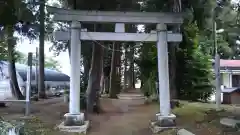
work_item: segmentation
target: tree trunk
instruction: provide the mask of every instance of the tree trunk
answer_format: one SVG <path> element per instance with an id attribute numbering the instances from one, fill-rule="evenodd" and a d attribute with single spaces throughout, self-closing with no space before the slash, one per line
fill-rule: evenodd
<path id="1" fill-rule="evenodd" d="M 121 89 L 121 50 L 120 52 L 121 48 L 121 43 L 120 43 L 115 47 L 117 47 L 116 50 L 117 50 L 116 53 L 116 83 L 115 81 L 116 85 L 116 90 L 117 94 L 119 94 Z"/>
<path id="2" fill-rule="evenodd" d="M 67 42 L 67 47 L 69 56 L 69 60 L 70 60 L 71 54 L 71 50 L 70 41 Z M 71 63 L 70 62 L 70 64 L 71 64 Z"/>
<path id="3" fill-rule="evenodd" d="M 87 97 L 87 111 L 88 113 L 92 113 L 93 111 L 93 107 L 95 103 L 99 109 L 100 108 L 99 99 L 99 93 L 101 88 L 100 87 L 101 78 L 103 65 L 103 53 L 104 55 L 103 49 L 104 48 L 97 44 L 94 44 L 92 54 L 92 59 L 91 68 L 89 72 L 88 86 L 87 89 L 86 93 Z"/>
<path id="4" fill-rule="evenodd" d="M 10 84 L 12 93 L 14 96 L 15 97 L 19 100 L 23 100 L 24 98 L 24 97 L 21 91 L 20 91 L 17 79 L 15 63 L 14 54 L 15 39 L 14 41 L 13 36 L 13 32 L 14 34 L 13 28 L 14 30 L 13 26 L 7 26 L 7 33 L 8 51 L 9 63 L 8 68 L 10 80 Z"/>
<path id="5" fill-rule="evenodd" d="M 105 54 L 104 63 L 104 94 L 109 94 L 110 84 L 110 77 L 111 69 L 111 65 L 112 51 L 107 50 Z"/>
<path id="6" fill-rule="evenodd" d="M 104 76 L 103 67 L 102 69 L 101 77 L 100 84 L 100 94 L 102 94 L 104 90 L 104 84 L 105 86 L 104 81 L 105 77 Z"/>
<path id="7" fill-rule="evenodd" d="M 170 88 L 170 95 L 171 99 L 176 99 L 177 97 L 176 81 L 176 58 L 175 54 L 176 56 L 176 50 L 175 52 L 176 46 L 171 43 L 171 45 L 169 45 L 169 60 L 170 58 L 169 65 L 169 72 Z"/>
<path id="8" fill-rule="evenodd" d="M 44 6 L 45 0 L 41 0 L 42 3 L 40 5 L 40 28 L 39 45 L 39 77 L 38 90 L 39 98 L 46 98 L 45 87 L 44 78 L 45 80 L 44 65 L 44 45 L 45 29 L 45 24 L 44 26 L 45 20 L 45 10 L 44 12 L 45 4 Z"/>
<path id="9" fill-rule="evenodd" d="M 104 80 L 104 90 L 103 94 L 109 94 L 109 88 L 110 90 L 109 86 L 110 88 L 110 83 L 109 83 L 110 81 L 110 77 L 108 76 L 106 76 Z"/>
<path id="10" fill-rule="evenodd" d="M 128 71 L 127 67 L 128 59 L 127 60 L 128 50 L 127 52 L 128 45 L 125 45 L 125 50 L 124 63 L 124 89 L 128 88 L 127 87 L 128 74 L 127 70 Z"/>
<path id="11" fill-rule="evenodd" d="M 134 73 L 134 46 L 130 46 L 129 59 L 130 63 L 129 74 L 129 88 L 135 88 L 135 84 Z"/>
<path id="12" fill-rule="evenodd" d="M 169 48 L 169 73 L 170 77 L 169 75 L 170 83 L 170 95 L 171 99 L 177 99 L 178 94 L 177 96 L 176 81 L 176 64 L 177 60 L 176 55 L 176 49 L 178 45 L 178 43 L 170 43 Z M 181 0 L 173 0 L 173 6 L 172 8 L 173 12 L 181 12 Z M 172 31 L 175 32 L 180 32 L 180 28 L 178 25 L 177 27 L 173 27 Z"/>
<path id="13" fill-rule="evenodd" d="M 120 83 L 118 79 L 119 79 L 119 76 L 120 68 L 118 64 L 119 64 L 119 60 L 118 56 L 119 57 L 120 44 L 121 43 L 117 42 L 114 44 L 113 45 L 112 57 L 111 64 L 110 80 L 110 84 L 109 97 L 112 98 L 117 98 L 117 95 L 120 88 L 119 89 L 119 84 L 117 83 Z"/>
<path id="14" fill-rule="evenodd" d="M 88 88 L 87 87 L 88 83 L 89 73 L 91 66 L 91 57 L 90 59 L 87 57 L 83 57 L 83 63 L 84 69 L 83 78 L 82 78 L 84 83 L 84 87 Z"/>

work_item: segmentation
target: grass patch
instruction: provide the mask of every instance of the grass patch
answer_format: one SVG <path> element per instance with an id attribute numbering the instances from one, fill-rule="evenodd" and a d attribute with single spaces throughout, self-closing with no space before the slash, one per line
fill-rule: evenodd
<path id="1" fill-rule="evenodd" d="M 178 117 L 185 120 L 185 121 L 190 122 L 199 122 L 204 120 L 206 116 L 206 112 L 207 112 L 210 110 L 205 108 L 193 106 L 190 104 L 184 104 L 182 107 L 173 109 L 173 113 Z"/>
<path id="2" fill-rule="evenodd" d="M 26 135 L 35 135 L 33 134 L 39 135 L 37 134 L 42 135 L 51 135 L 51 131 L 52 133 L 54 129 L 50 127 L 46 127 L 42 121 L 37 117 L 33 117 L 33 118 L 25 120 L 23 120 L 25 124 L 24 127 Z"/>
<path id="3" fill-rule="evenodd" d="M 173 109 L 172 111 L 177 117 L 177 122 L 181 124 L 193 124 L 208 123 L 212 123 L 217 121 L 219 124 L 219 120 L 221 116 L 226 115 L 226 114 L 225 110 L 216 111 L 215 109 L 210 107 L 205 104 L 199 103 L 193 103 L 185 102 L 180 104 L 182 104 L 182 106 L 181 107 Z"/>
<path id="4" fill-rule="evenodd" d="M 19 128 L 20 135 L 55 135 L 56 133 L 56 129 L 55 131 L 54 127 L 49 127 L 44 124 L 38 117 L 33 117 L 29 118 L 23 118 L 25 119 L 20 118 L 15 120 L 8 120 L 2 119 L 3 122 L 8 123 L 8 125 L 4 126 L 1 127 L 4 128 L 8 131 L 8 128 L 14 127 Z"/>

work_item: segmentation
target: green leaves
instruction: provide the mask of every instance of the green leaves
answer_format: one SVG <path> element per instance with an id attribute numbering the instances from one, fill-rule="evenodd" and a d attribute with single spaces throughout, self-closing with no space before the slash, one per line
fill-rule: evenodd
<path id="1" fill-rule="evenodd" d="M 60 70 L 61 66 L 60 66 L 59 62 L 51 58 L 46 58 L 45 63 L 45 67 L 47 68 L 51 68 L 56 70 Z"/>
<path id="2" fill-rule="evenodd" d="M 183 41 L 180 45 L 180 47 L 177 52 L 177 62 L 178 60 L 177 69 L 177 80 L 177 84 L 178 92 L 180 99 L 189 100 L 207 100 L 207 99 L 212 93 L 212 75 L 211 68 L 212 70 L 210 59 L 211 59 L 210 54 L 210 52 L 206 53 L 208 50 L 209 52 L 208 47 L 212 44 L 207 42 L 209 41 L 205 41 L 201 39 L 200 33 L 196 23 L 192 23 L 194 24 L 189 24 L 184 26 L 184 37 Z M 207 43 L 209 44 L 205 44 L 205 42 Z M 205 46 L 205 45 L 209 45 L 209 46 Z"/>
<path id="3" fill-rule="evenodd" d="M 19 131 L 22 131 L 23 127 L 24 124 L 20 122 L 10 122 L 12 123 L 8 122 L 4 121 L 5 120 L 0 120 L 0 131 L 1 135 L 9 135 L 9 131 L 13 132 L 17 134 L 21 132 Z"/>
<path id="4" fill-rule="evenodd" d="M 45 55 L 45 67 L 48 68 L 54 69 L 59 71 L 61 67 L 58 61 L 57 61 L 50 57 L 46 57 Z M 16 60 L 18 63 L 25 64 L 27 63 L 27 55 L 21 52 L 16 52 L 15 56 L 16 58 Z M 37 65 L 36 64 L 35 62 L 39 60 L 36 60 L 36 57 L 33 57 L 33 65 Z"/>
<path id="5" fill-rule="evenodd" d="M 217 43 L 218 49 L 218 53 L 221 54 L 221 58 L 229 58 L 231 57 L 233 52 L 232 49 L 231 47 L 230 49 L 229 43 L 225 40 L 223 35 L 218 34 L 217 37 Z M 203 35 L 199 35 L 199 46 L 201 50 L 204 54 L 208 54 L 209 55 L 214 56 L 214 47 L 213 43 L 214 43 L 213 39 L 212 39 L 208 37 Z"/>
<path id="6" fill-rule="evenodd" d="M 4 26 L 9 25 L 14 25 L 18 22 L 21 21 L 30 22 L 35 20 L 35 18 L 32 12 L 28 7 L 27 9 L 27 4 L 22 0 L 2 0 L 2 4 L 0 4 L 0 18 L 5 18 L 0 20 L 0 24 Z"/>

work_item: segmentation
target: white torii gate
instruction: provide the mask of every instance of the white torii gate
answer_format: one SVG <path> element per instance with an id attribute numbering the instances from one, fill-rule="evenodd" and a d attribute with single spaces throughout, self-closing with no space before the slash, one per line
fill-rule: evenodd
<path id="1" fill-rule="evenodd" d="M 168 56 L 168 42 L 178 42 L 182 41 L 182 35 L 178 33 L 171 33 L 167 32 L 167 24 L 175 25 L 179 25 L 183 22 L 182 15 L 177 13 L 169 13 L 147 12 L 128 12 L 106 11 L 91 11 L 71 10 L 49 7 L 47 11 L 54 14 L 53 21 L 71 21 L 71 31 L 59 31 L 55 32 L 55 40 L 70 40 L 71 44 L 71 54 L 70 59 L 71 63 L 70 86 L 70 92 L 69 113 L 66 115 L 75 116 L 80 120 L 84 122 L 84 115 L 80 111 L 80 74 L 81 40 L 87 40 L 110 41 L 134 41 L 139 42 L 143 41 L 148 42 L 157 42 L 158 60 L 159 93 L 160 105 L 160 113 L 156 115 L 159 120 L 175 117 L 171 114 L 170 101 L 169 79 Z M 81 22 L 115 23 L 115 32 L 93 32 L 81 31 Z M 156 33 L 125 33 L 124 23 L 149 24 L 156 24 Z"/>

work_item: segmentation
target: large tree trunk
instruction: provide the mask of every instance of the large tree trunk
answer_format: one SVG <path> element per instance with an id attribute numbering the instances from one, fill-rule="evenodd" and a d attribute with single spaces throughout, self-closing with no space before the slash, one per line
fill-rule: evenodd
<path id="1" fill-rule="evenodd" d="M 91 68 L 89 72 L 88 86 L 87 89 L 86 93 L 87 97 L 87 111 L 88 113 L 92 113 L 93 111 L 93 107 L 95 103 L 99 109 L 100 108 L 99 99 L 99 93 L 101 88 L 100 87 L 101 78 L 103 65 L 103 54 L 104 54 L 102 46 L 98 45 L 99 44 L 94 44 L 92 54 L 92 61 Z"/>
<path id="2" fill-rule="evenodd" d="M 110 86 L 109 97 L 112 98 L 117 98 L 117 95 L 120 90 L 118 89 L 120 89 L 119 85 L 120 85 L 119 75 L 120 69 L 119 62 L 120 44 L 121 43 L 117 42 L 114 44 L 113 45 L 112 58 L 111 65 L 110 80 Z"/>
<path id="3" fill-rule="evenodd" d="M 175 57 L 176 53 L 176 48 L 175 46 L 171 44 L 170 46 L 169 44 L 169 57 L 170 61 L 169 62 L 169 71 L 170 87 L 170 95 L 171 99 L 176 99 L 177 97 L 176 81 L 176 55 Z"/>
<path id="4" fill-rule="evenodd" d="M 17 79 L 15 63 L 14 52 L 14 47 L 16 43 L 16 42 L 13 37 L 13 32 L 14 34 L 13 27 L 11 26 L 7 26 L 7 35 L 8 41 L 7 39 L 8 49 L 9 65 L 8 70 L 9 68 L 8 72 L 9 70 L 10 84 L 12 93 L 17 99 L 22 100 L 24 99 L 24 97 L 19 88 L 18 82 Z"/>
<path id="5" fill-rule="evenodd" d="M 45 5 L 45 0 L 41 0 L 42 3 L 40 5 L 40 31 L 39 42 L 40 40 L 39 45 L 39 77 L 38 90 L 39 98 L 46 98 L 45 87 L 44 78 L 45 80 L 44 65 L 44 45 L 45 29 L 45 24 L 44 26 L 45 20 L 45 13 L 44 9 Z"/>
<path id="6" fill-rule="evenodd" d="M 170 43 L 169 48 L 169 71 L 170 77 L 169 75 L 170 83 L 170 95 L 171 99 L 177 99 L 178 95 L 177 96 L 176 80 L 176 64 L 177 60 L 176 55 L 176 48 L 178 47 L 178 43 Z M 173 0 L 172 3 L 173 1 L 172 11 L 175 12 L 181 12 L 181 0 Z M 180 28 L 178 25 L 177 27 L 174 27 L 173 26 L 172 31 L 176 33 L 176 32 L 180 32 Z"/>

